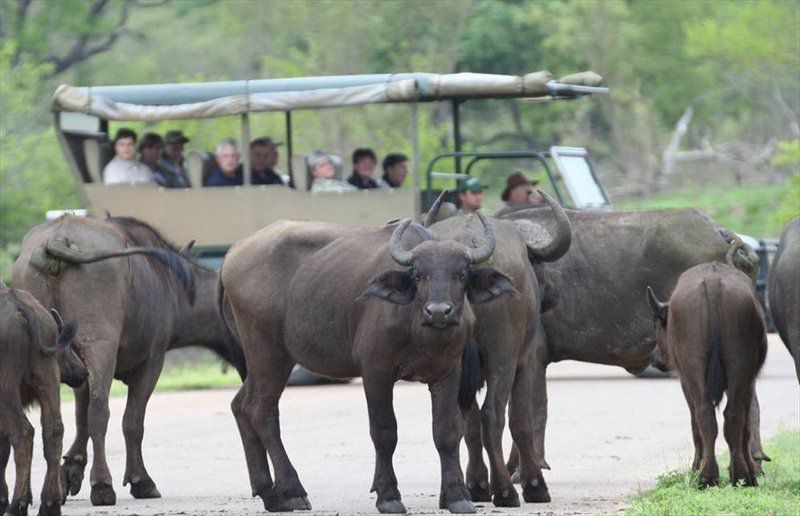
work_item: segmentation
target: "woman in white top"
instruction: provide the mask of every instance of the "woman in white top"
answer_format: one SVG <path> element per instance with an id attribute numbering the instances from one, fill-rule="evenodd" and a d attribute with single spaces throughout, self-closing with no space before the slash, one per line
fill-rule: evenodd
<path id="1" fill-rule="evenodd" d="M 312 177 L 312 182 L 310 190 L 313 193 L 354 191 L 358 189 L 345 181 L 334 178 L 341 168 L 341 158 L 321 151 L 317 151 L 308 156 L 307 161 L 308 167 Z"/>
<path id="2" fill-rule="evenodd" d="M 137 135 L 134 131 L 126 128 L 119 128 L 113 141 L 114 145 L 115 157 L 103 168 L 103 180 L 105 185 L 137 183 L 154 183 L 154 175 L 150 168 L 145 164 L 135 161 L 135 150 Z"/>

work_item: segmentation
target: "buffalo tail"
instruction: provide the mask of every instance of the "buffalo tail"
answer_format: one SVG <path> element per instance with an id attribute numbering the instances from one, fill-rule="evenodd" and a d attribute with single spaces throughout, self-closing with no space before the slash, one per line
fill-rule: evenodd
<path id="1" fill-rule="evenodd" d="M 229 325 L 225 310 L 224 292 L 224 288 L 222 280 L 221 269 L 220 270 L 217 291 L 217 304 L 218 312 L 225 330 L 227 337 L 226 342 L 231 363 L 235 366 L 243 382 L 247 376 L 247 370 L 246 359 L 240 342 L 238 338 L 234 333 Z"/>
<path id="2" fill-rule="evenodd" d="M 175 274 L 182 285 L 191 303 L 193 303 L 196 295 L 196 282 L 192 263 L 187 259 L 174 251 L 153 247 L 132 247 L 116 251 L 104 251 L 92 253 L 86 253 L 70 248 L 64 240 L 57 239 L 46 242 L 45 246 L 47 253 L 61 261 L 76 264 L 88 264 L 112 258 L 140 254 L 150 256 L 166 267 L 171 273 Z"/>
<path id="3" fill-rule="evenodd" d="M 476 394 L 480 385 L 480 359 L 478 351 L 478 344 L 474 337 L 470 337 L 462 353 L 461 372 L 460 382 L 458 396 L 458 401 L 460 408 L 464 411 L 470 409 L 475 402 Z"/>
<path id="4" fill-rule="evenodd" d="M 704 280 L 704 284 L 708 305 L 708 336 L 709 348 L 706 369 L 706 384 L 707 396 L 713 403 L 714 407 L 718 407 L 720 403 L 727 384 L 726 372 L 724 367 L 721 344 L 719 312 L 721 287 L 719 278 L 715 277 Z"/>

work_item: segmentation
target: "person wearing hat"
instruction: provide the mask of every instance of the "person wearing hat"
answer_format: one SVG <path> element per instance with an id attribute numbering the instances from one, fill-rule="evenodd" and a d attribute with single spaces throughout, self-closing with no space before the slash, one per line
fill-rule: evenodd
<path id="1" fill-rule="evenodd" d="M 476 213 L 481 207 L 483 196 L 483 190 L 486 188 L 477 177 L 470 177 L 467 179 L 459 180 L 457 186 L 458 199 L 461 213 L 465 214 Z"/>
<path id="2" fill-rule="evenodd" d="M 497 216 L 521 209 L 535 207 L 543 204 L 543 200 L 539 195 L 535 193 L 533 187 L 540 182 L 535 179 L 529 179 L 524 176 L 522 172 L 517 171 L 509 175 L 506 180 L 506 186 L 501 195 L 501 199 L 505 202 L 505 207 L 498 212 Z"/>
<path id="3" fill-rule="evenodd" d="M 190 186 L 187 170 L 183 153 L 185 144 L 191 141 L 179 130 L 171 130 L 166 133 L 163 140 L 164 146 L 164 150 L 157 164 L 155 171 L 155 178 L 159 185 L 169 188 L 185 188 Z"/>
<path id="4" fill-rule="evenodd" d="M 283 143 L 274 141 L 269 137 L 264 136 L 255 139 L 250 144 L 251 185 L 285 185 L 289 184 L 288 178 L 275 169 L 279 157 L 277 147 Z"/>

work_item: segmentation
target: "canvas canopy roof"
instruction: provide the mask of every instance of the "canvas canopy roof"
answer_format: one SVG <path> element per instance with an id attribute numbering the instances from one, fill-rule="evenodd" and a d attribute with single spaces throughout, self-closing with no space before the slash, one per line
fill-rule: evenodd
<path id="1" fill-rule="evenodd" d="M 54 110 L 85 113 L 108 120 L 127 121 L 151 121 L 219 117 L 254 112 L 283 111 L 397 102 L 421 102 L 478 98 L 571 98 L 579 95 L 609 92 L 602 86 L 603 78 L 591 71 L 570 75 L 555 81 L 550 72 L 542 71 L 519 76 L 467 73 L 445 74 L 415 73 L 380 74 L 177 84 L 87 87 L 59 86 L 54 95 Z"/>

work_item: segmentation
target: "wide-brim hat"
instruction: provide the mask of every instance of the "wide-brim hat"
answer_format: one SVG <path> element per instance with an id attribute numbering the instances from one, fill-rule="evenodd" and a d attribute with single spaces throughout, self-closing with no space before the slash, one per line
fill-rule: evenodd
<path id="1" fill-rule="evenodd" d="M 501 195 L 502 202 L 508 201 L 512 189 L 518 186 L 527 185 L 534 186 L 538 184 L 540 180 L 527 178 L 520 172 L 515 172 L 508 176 L 506 180 L 506 186 Z"/>
<path id="2" fill-rule="evenodd" d="M 180 143 L 184 144 L 189 142 L 191 140 L 183 134 L 181 130 L 174 130 L 166 132 L 164 139 L 165 144 L 173 144 Z"/>
<path id="3" fill-rule="evenodd" d="M 477 177 L 469 177 L 469 178 L 457 181 L 457 185 L 456 192 L 463 192 L 467 191 L 474 192 L 481 192 L 488 187 L 482 183 Z"/>

